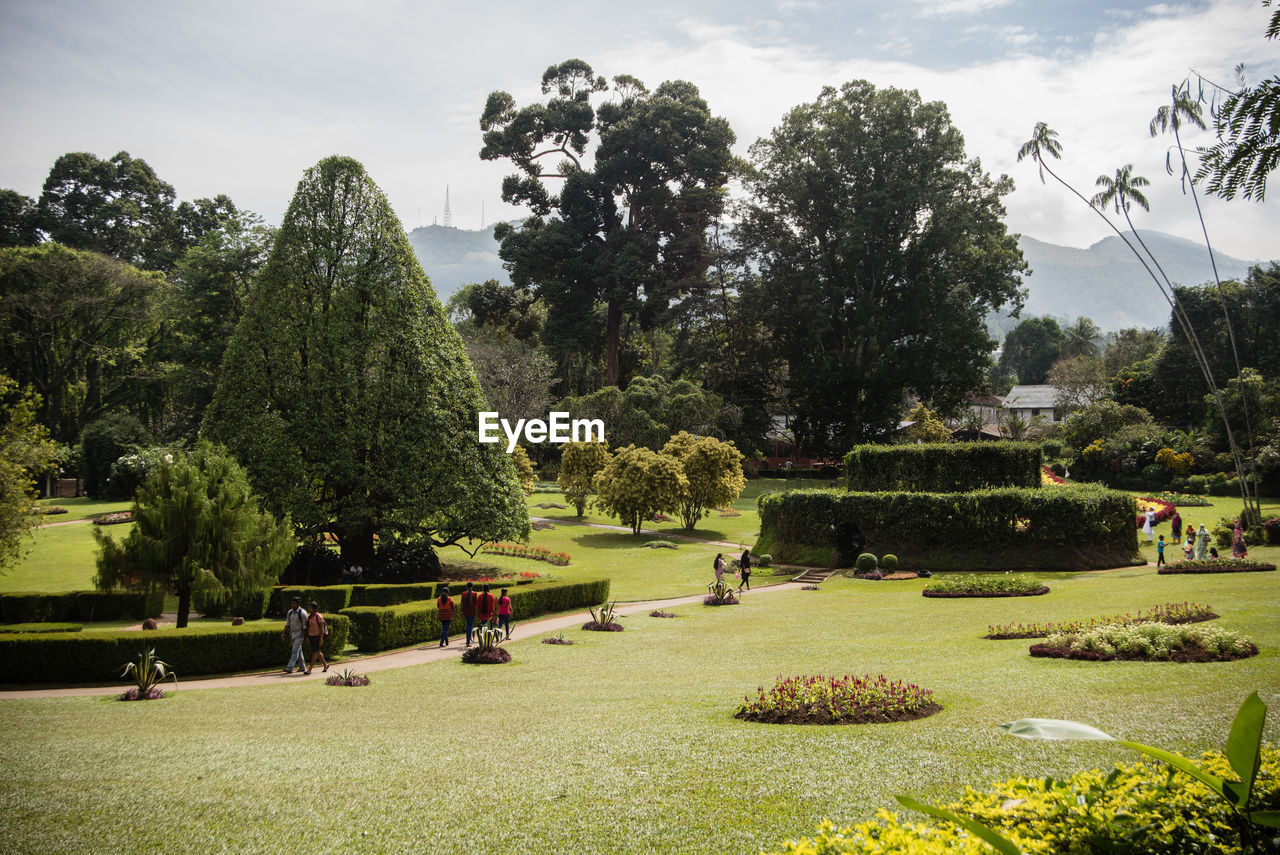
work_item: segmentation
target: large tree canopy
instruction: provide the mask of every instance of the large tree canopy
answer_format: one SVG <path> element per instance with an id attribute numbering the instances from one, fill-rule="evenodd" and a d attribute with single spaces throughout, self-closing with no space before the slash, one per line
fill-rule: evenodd
<path id="1" fill-rule="evenodd" d="M 49 468 L 55 458 L 57 447 L 47 439 L 47 431 L 34 419 L 40 400 L 29 390 L 21 390 L 13 379 L 0 372 L 0 569 L 16 561 L 22 553 L 22 541 L 39 523 L 40 517 L 33 513 L 35 496 L 32 479 Z"/>
<path id="2" fill-rule="evenodd" d="M 153 378 L 146 354 L 159 332 L 157 305 L 167 288 L 160 274 L 145 273 L 103 254 L 73 250 L 53 242 L 38 246 L 0 250 L 0 362 L 22 385 L 30 385 L 42 398 L 38 417 L 58 442 L 74 443 L 84 425 L 110 410 L 128 406 L 137 401 Z"/>
<path id="3" fill-rule="evenodd" d="M 549 308 L 543 339 L 565 365 L 596 338 L 593 310 L 598 301 L 605 306 L 606 385 L 619 385 L 623 317 L 635 317 L 645 329 L 661 318 L 672 300 L 704 279 L 707 263 L 706 231 L 723 210 L 726 183 L 735 163 L 730 150 L 735 138 L 725 119 L 713 117 L 695 85 L 671 80 L 651 91 L 632 76 L 614 77 L 611 99 L 593 107 L 591 98 L 611 87 L 583 61 L 573 59 L 545 70 L 541 87 L 548 100 L 519 108 L 508 92 L 491 92 L 480 121 L 484 143 L 480 156 L 485 160 L 509 159 L 520 171 L 503 182 L 503 200 L 529 206 L 534 214 L 520 229 L 501 225 L 495 232 L 514 285 L 537 289 Z M 546 179 L 563 180 L 557 194 L 547 187 Z"/>
<path id="4" fill-rule="evenodd" d="M 917 94 L 857 81 L 824 90 L 816 102 L 795 107 L 772 133 L 751 148 L 755 172 L 748 182 L 750 198 L 737 238 L 758 255 L 766 319 L 789 366 L 790 391 L 796 406 L 795 432 L 814 449 L 836 451 L 885 434 L 896 424 L 905 389 L 948 409 L 981 383 L 992 342 L 983 323 L 987 311 L 1020 301 L 1019 274 L 1026 269 L 1014 237 L 1004 230 L 1001 197 L 1013 188 L 1008 178 L 990 179 L 975 161 L 965 161 L 962 138 L 941 102 L 922 103 Z"/>
<path id="5" fill-rule="evenodd" d="M 356 160 L 334 156 L 306 171 L 288 210 L 263 273 L 228 348 L 219 384 L 201 432 L 228 446 L 244 464 L 271 508 L 289 512 L 303 533 L 333 532 L 339 538 L 345 560 L 368 564 L 375 534 L 430 538 L 436 545 L 524 536 L 529 530 L 523 495 L 511 463 L 498 445 L 478 443 L 478 411 L 485 408 L 477 378 L 388 201 Z"/>
<path id="6" fill-rule="evenodd" d="M 1014 371 L 1020 384 L 1042 384 L 1046 382 L 1048 372 L 1063 354 L 1063 348 L 1067 338 L 1057 321 L 1047 316 L 1028 317 L 1007 334 L 1002 346 L 999 367 L 1004 370 Z"/>

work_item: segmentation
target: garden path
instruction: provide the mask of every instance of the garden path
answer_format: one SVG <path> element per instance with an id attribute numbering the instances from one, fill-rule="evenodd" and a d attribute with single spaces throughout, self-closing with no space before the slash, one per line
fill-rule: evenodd
<path id="1" fill-rule="evenodd" d="M 441 648 L 433 644 L 366 656 L 334 665 L 331 669 L 353 668 L 363 674 L 424 664 L 458 656 L 464 648 L 456 633 L 449 648 Z M 298 672 L 285 675 L 281 669 L 241 675 L 188 680 L 163 685 L 164 691 L 199 689 L 211 689 L 278 685 L 283 682 L 323 681 L 328 675 L 317 668 L 308 676 Z M 576 612 L 523 621 L 512 626 L 512 639 L 526 638 L 545 633 L 561 631 L 581 625 L 590 617 L 588 613 Z M 122 693 L 122 685 L 44 688 L 0 691 L 0 698 L 46 698 L 115 695 Z M 631 603 L 616 606 L 615 613 L 622 615 L 630 615 L 700 602 L 705 593 L 675 598 Z M 800 588 L 800 583 L 786 582 L 752 589 L 751 595 Z M 282 647 L 281 659 L 287 655 Z"/>

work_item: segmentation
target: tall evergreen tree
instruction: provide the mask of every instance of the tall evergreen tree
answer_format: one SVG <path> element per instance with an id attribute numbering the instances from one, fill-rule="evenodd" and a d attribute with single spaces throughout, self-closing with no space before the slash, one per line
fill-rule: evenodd
<path id="1" fill-rule="evenodd" d="M 286 518 L 282 523 L 261 510 L 242 468 L 222 450 L 201 442 L 190 456 L 167 461 L 139 488 L 132 508 L 136 525 L 121 545 L 99 529 L 93 533 L 100 546 L 96 584 L 102 591 L 129 582 L 170 592 L 178 596 L 177 628 L 187 626 L 193 594 L 204 591 L 218 600 L 274 584 L 297 548 Z"/>
<path id="2" fill-rule="evenodd" d="M 303 534 L 334 533 L 340 541 L 344 561 L 368 564 L 376 535 L 429 539 L 434 545 L 523 537 L 529 529 L 523 495 L 512 465 L 499 445 L 478 443 L 478 410 L 486 408 L 475 373 L 387 200 L 358 161 L 334 155 L 308 170 L 299 184 L 263 272 L 226 353 L 218 387 L 201 431 L 235 452 L 271 509 L 289 512 Z"/>

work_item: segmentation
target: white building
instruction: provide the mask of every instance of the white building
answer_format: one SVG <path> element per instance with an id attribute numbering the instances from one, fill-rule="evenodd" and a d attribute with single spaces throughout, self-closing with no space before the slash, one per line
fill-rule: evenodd
<path id="1" fill-rule="evenodd" d="M 1018 415 L 1028 423 L 1037 418 L 1047 423 L 1060 424 L 1067 414 L 1066 410 L 1055 405 L 1058 392 L 1057 388 L 1051 385 L 1021 385 L 1015 387 L 1005 396 L 1003 406 L 1012 415 Z"/>

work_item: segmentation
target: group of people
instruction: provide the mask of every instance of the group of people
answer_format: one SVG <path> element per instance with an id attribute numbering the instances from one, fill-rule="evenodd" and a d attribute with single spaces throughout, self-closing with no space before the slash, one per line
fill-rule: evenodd
<path id="1" fill-rule="evenodd" d="M 312 600 L 304 610 L 300 596 L 293 596 L 285 620 L 285 627 L 281 635 L 282 639 L 292 644 L 289 660 L 284 669 L 284 673 L 289 674 L 294 672 L 296 662 L 297 670 L 307 675 L 311 674 L 312 670 L 318 658 L 323 667 L 322 671 L 328 671 L 328 664 L 322 651 L 323 643 L 329 632 L 325 618 L 321 613 L 317 602 Z M 311 654 L 310 664 L 307 663 L 304 652 L 304 644 L 308 646 Z"/>
<path id="2" fill-rule="evenodd" d="M 504 640 L 511 637 L 512 602 L 506 587 L 501 588 L 499 595 L 495 597 L 488 584 L 484 584 L 478 593 L 474 588 L 474 583 L 467 581 L 465 589 L 460 596 L 458 606 L 465 622 L 466 646 L 471 647 L 473 633 L 477 626 L 496 625 L 497 630 L 505 632 Z M 443 585 L 437 601 L 437 612 L 442 631 L 439 647 L 449 646 L 450 623 L 455 619 L 456 610 L 448 585 Z"/>
<path id="3" fill-rule="evenodd" d="M 1170 520 L 1172 541 L 1181 544 L 1185 559 L 1194 560 L 1215 559 L 1219 557 L 1217 548 L 1209 545 L 1210 533 L 1203 523 L 1197 528 L 1187 525 L 1185 543 L 1182 538 L 1183 524 L 1180 514 L 1176 511 Z M 1245 543 L 1243 521 L 1238 519 L 1235 523 L 1232 540 L 1232 554 L 1235 559 L 1247 558 L 1247 547 Z M 1160 534 L 1156 543 L 1157 557 L 1157 566 L 1165 565 L 1165 536 Z M 1149 509 L 1145 512 L 1147 518 L 1143 529 L 1150 539 L 1154 521 L 1155 512 Z"/>
<path id="4" fill-rule="evenodd" d="M 744 550 L 739 559 L 737 575 L 739 579 L 738 591 L 745 589 L 750 590 L 751 559 L 749 550 Z M 713 564 L 716 582 L 722 582 L 727 568 L 727 564 L 722 553 L 718 553 Z"/>

